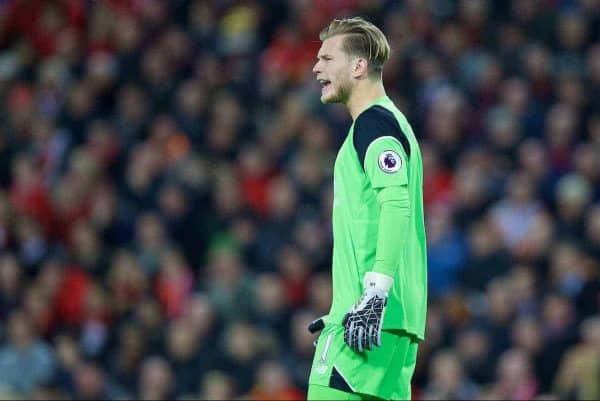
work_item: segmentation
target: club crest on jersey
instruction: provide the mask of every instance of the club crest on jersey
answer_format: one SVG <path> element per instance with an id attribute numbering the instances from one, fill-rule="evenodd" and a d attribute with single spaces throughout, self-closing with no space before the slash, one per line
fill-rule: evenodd
<path id="1" fill-rule="evenodd" d="M 400 156 L 397 152 L 390 150 L 386 150 L 379 155 L 378 162 L 379 167 L 383 172 L 388 173 L 394 173 L 398 171 L 402 166 L 402 160 Z"/>

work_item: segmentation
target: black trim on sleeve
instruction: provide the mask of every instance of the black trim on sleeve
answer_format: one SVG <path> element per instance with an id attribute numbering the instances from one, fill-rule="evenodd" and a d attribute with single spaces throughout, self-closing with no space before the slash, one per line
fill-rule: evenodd
<path id="1" fill-rule="evenodd" d="M 361 113 L 355 123 L 353 141 L 361 166 L 364 170 L 364 161 L 368 146 L 376 139 L 383 136 L 392 136 L 399 140 L 408 158 L 410 158 L 410 145 L 399 124 L 392 112 L 381 106 L 373 106 Z"/>

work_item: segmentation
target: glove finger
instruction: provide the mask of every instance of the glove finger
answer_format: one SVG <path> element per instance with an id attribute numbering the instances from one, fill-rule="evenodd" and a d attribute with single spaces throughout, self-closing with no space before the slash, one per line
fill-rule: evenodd
<path id="1" fill-rule="evenodd" d="M 382 328 L 380 323 L 376 331 L 377 334 L 376 339 L 376 344 L 377 346 L 381 346 L 381 342 Z"/>
<path id="2" fill-rule="evenodd" d="M 315 333 L 321 331 L 324 327 L 325 326 L 324 322 L 323 317 L 314 320 L 309 324 L 308 328 L 309 332 L 314 334 Z"/>
<path id="3" fill-rule="evenodd" d="M 374 348 L 375 347 L 380 345 L 379 332 L 378 326 L 373 326 L 371 340 Z"/>
<path id="4" fill-rule="evenodd" d="M 370 350 L 372 349 L 374 344 L 375 344 L 374 331 L 374 327 L 371 325 L 369 325 L 367 337 L 367 349 Z"/>
<path id="5" fill-rule="evenodd" d="M 346 313 L 342 321 L 342 325 L 345 326 L 350 316 L 350 313 Z"/>
<path id="6" fill-rule="evenodd" d="M 354 322 L 351 321 L 347 331 L 348 331 L 348 340 L 347 344 L 352 348 L 354 348 L 354 340 L 355 336 L 354 329 Z"/>
<path id="7" fill-rule="evenodd" d="M 349 329 L 346 325 L 344 328 L 344 343 L 348 345 L 350 345 L 349 340 L 350 336 L 349 335 Z"/>
<path id="8" fill-rule="evenodd" d="M 370 342 L 369 334 L 370 330 L 370 325 L 367 325 L 364 329 L 364 331 L 362 339 L 363 349 L 366 351 L 371 349 Z"/>
<path id="9" fill-rule="evenodd" d="M 353 335 L 353 341 L 352 339 L 353 345 L 353 349 L 358 352 L 359 350 L 359 335 L 358 337 L 359 332 L 359 328 L 358 326 L 354 328 Z"/>
<path id="10" fill-rule="evenodd" d="M 355 322 L 351 322 L 349 331 L 350 341 L 350 346 L 353 350 L 357 350 L 358 346 L 357 341 L 358 336 L 357 329 Z"/>
<path id="11" fill-rule="evenodd" d="M 345 331 L 345 342 L 348 346 L 352 347 L 352 333 L 349 328 Z"/>
<path id="12" fill-rule="evenodd" d="M 365 331 L 363 327 L 361 325 L 358 329 L 357 336 L 357 348 L 359 352 L 363 352 L 364 349 L 363 344 L 365 335 Z"/>
<path id="13" fill-rule="evenodd" d="M 352 338 L 353 345 L 353 349 L 356 351 L 360 350 L 359 349 L 359 326 L 356 325 L 356 326 L 353 331 L 353 340 Z"/>

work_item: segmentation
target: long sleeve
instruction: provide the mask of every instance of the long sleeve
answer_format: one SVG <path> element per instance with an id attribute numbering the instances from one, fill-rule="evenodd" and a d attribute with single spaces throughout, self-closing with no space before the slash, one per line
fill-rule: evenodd
<path id="1" fill-rule="evenodd" d="M 403 185 L 401 186 L 390 186 L 377 191 L 377 199 L 381 209 L 380 213 L 378 234 L 375 263 L 373 267 L 373 271 L 394 277 L 399 266 L 405 236 L 409 225 L 411 212 L 408 187 Z"/>

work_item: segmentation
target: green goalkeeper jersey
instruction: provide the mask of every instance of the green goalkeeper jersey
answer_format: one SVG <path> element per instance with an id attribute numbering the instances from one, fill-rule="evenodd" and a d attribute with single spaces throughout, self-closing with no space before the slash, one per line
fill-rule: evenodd
<path id="1" fill-rule="evenodd" d="M 405 117 L 388 97 L 384 96 L 372 103 L 353 123 L 345 140 L 338 153 L 334 169 L 333 231 L 333 301 L 327 322 L 331 324 L 341 323 L 344 316 L 363 293 L 362 282 L 366 272 L 374 270 L 379 231 L 380 207 L 377 198 L 378 191 L 390 186 L 407 186 L 411 217 L 407 228 L 401 232 L 391 232 L 381 241 L 391 241 L 393 246 L 401 246 L 399 262 L 382 272 L 393 276 L 394 281 L 386 307 L 383 330 L 402 329 L 420 339 L 424 337 L 427 297 L 426 239 L 424 221 L 422 187 L 423 183 L 422 160 L 418 144 L 411 127 Z"/>

